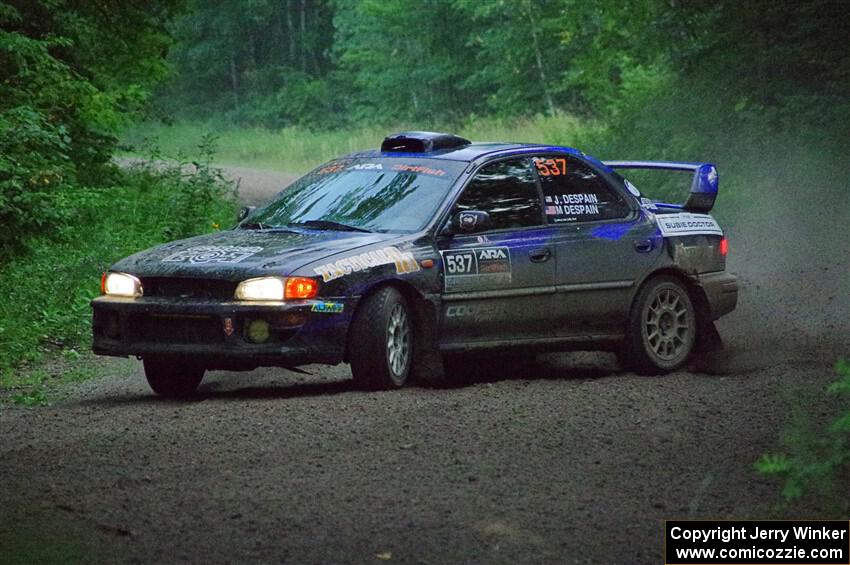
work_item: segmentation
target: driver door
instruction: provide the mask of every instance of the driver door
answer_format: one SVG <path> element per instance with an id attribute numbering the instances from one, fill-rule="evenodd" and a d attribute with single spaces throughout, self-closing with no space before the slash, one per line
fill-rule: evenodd
<path id="1" fill-rule="evenodd" d="M 460 195 L 450 215 L 466 226 L 452 226 L 453 235 L 441 237 L 438 246 L 442 260 L 443 298 L 441 329 L 441 343 L 464 343 L 483 345 L 488 342 L 511 341 L 552 337 L 553 308 L 556 267 L 555 247 L 551 240 L 552 229 L 546 226 L 540 189 L 529 157 L 507 159 L 488 164 L 478 171 Z M 463 215 L 464 211 L 487 212 L 490 225 L 469 225 L 478 214 Z"/>

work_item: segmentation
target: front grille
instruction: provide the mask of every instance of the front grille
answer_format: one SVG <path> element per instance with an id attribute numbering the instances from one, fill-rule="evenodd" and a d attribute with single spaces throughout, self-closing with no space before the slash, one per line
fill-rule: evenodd
<path id="1" fill-rule="evenodd" d="M 145 277 L 141 279 L 144 296 L 157 297 L 172 297 L 185 298 L 229 300 L 233 298 L 237 283 L 224 280 L 166 277 Z"/>
<path id="2" fill-rule="evenodd" d="M 217 316 L 195 315 L 133 314 L 128 321 L 128 329 L 131 335 L 131 340 L 148 342 L 167 343 L 222 343 L 225 336 L 221 320 Z"/>

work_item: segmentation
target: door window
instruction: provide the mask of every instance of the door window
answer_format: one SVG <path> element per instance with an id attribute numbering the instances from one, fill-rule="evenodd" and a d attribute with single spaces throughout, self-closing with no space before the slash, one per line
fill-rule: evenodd
<path id="1" fill-rule="evenodd" d="M 583 221 L 594 221 L 621 218 L 629 214 L 629 208 L 619 195 L 608 184 L 603 177 L 580 160 L 567 155 L 535 157 L 533 161 L 541 182 L 544 197 L 546 218 L 549 224 L 554 224 Z"/>
<path id="2" fill-rule="evenodd" d="M 455 206 L 454 212 L 472 210 L 488 212 L 490 218 L 490 229 L 494 230 L 541 225 L 543 221 L 542 208 L 534 174 L 531 168 L 530 160 L 526 158 L 519 158 L 501 161 L 487 165 L 480 170 L 461 195 Z"/>

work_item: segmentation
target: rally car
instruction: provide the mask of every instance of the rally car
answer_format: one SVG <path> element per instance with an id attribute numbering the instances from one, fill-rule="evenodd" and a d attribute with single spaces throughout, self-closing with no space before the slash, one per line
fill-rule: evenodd
<path id="1" fill-rule="evenodd" d="M 102 278 L 102 295 L 93 301 L 93 352 L 106 355 L 141 357 L 150 387 L 163 396 L 182 396 L 194 392 L 208 369 L 249 370 L 265 365 L 294 369 L 301 365 L 349 363 L 356 383 L 366 389 L 397 389 L 412 380 L 442 382 L 451 376 L 446 362 L 462 354 L 578 350 L 614 350 L 627 367 L 639 373 L 665 373 L 681 367 L 699 346 L 718 340 L 712 321 L 736 308 L 737 278 L 725 271 L 727 239 L 710 212 L 718 191 L 717 169 L 709 163 L 602 162 L 573 148 L 538 144 L 475 143 L 451 134 L 408 131 L 386 137 L 379 150 L 351 154 L 318 167 L 257 209 L 244 208 L 234 229 L 160 245 L 118 261 Z M 634 168 L 688 171 L 694 175 L 685 204 L 667 204 L 648 199 L 617 171 Z"/>

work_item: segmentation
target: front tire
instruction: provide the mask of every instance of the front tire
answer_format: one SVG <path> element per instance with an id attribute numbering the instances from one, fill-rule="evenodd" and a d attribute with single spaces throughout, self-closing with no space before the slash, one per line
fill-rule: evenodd
<path id="1" fill-rule="evenodd" d="M 352 323 L 349 345 L 349 355 L 352 372 L 355 383 L 359 388 L 370 390 L 385 390 L 401 388 L 407 382 L 413 361 L 414 343 L 413 318 L 407 301 L 399 291 L 391 287 L 385 287 L 366 297 L 358 310 Z"/>
<path id="2" fill-rule="evenodd" d="M 169 398 L 185 398 L 190 396 L 194 393 L 204 377 L 205 370 L 202 366 L 177 358 L 172 359 L 160 358 L 144 358 L 143 363 L 146 378 L 151 389 L 158 395 Z"/>
<path id="3" fill-rule="evenodd" d="M 686 288 L 675 278 L 668 276 L 658 276 L 647 281 L 637 294 L 629 318 L 621 358 L 626 366 L 639 374 L 650 375 L 669 373 L 683 366 L 693 350 L 696 339 L 697 320 L 694 307 Z"/>

